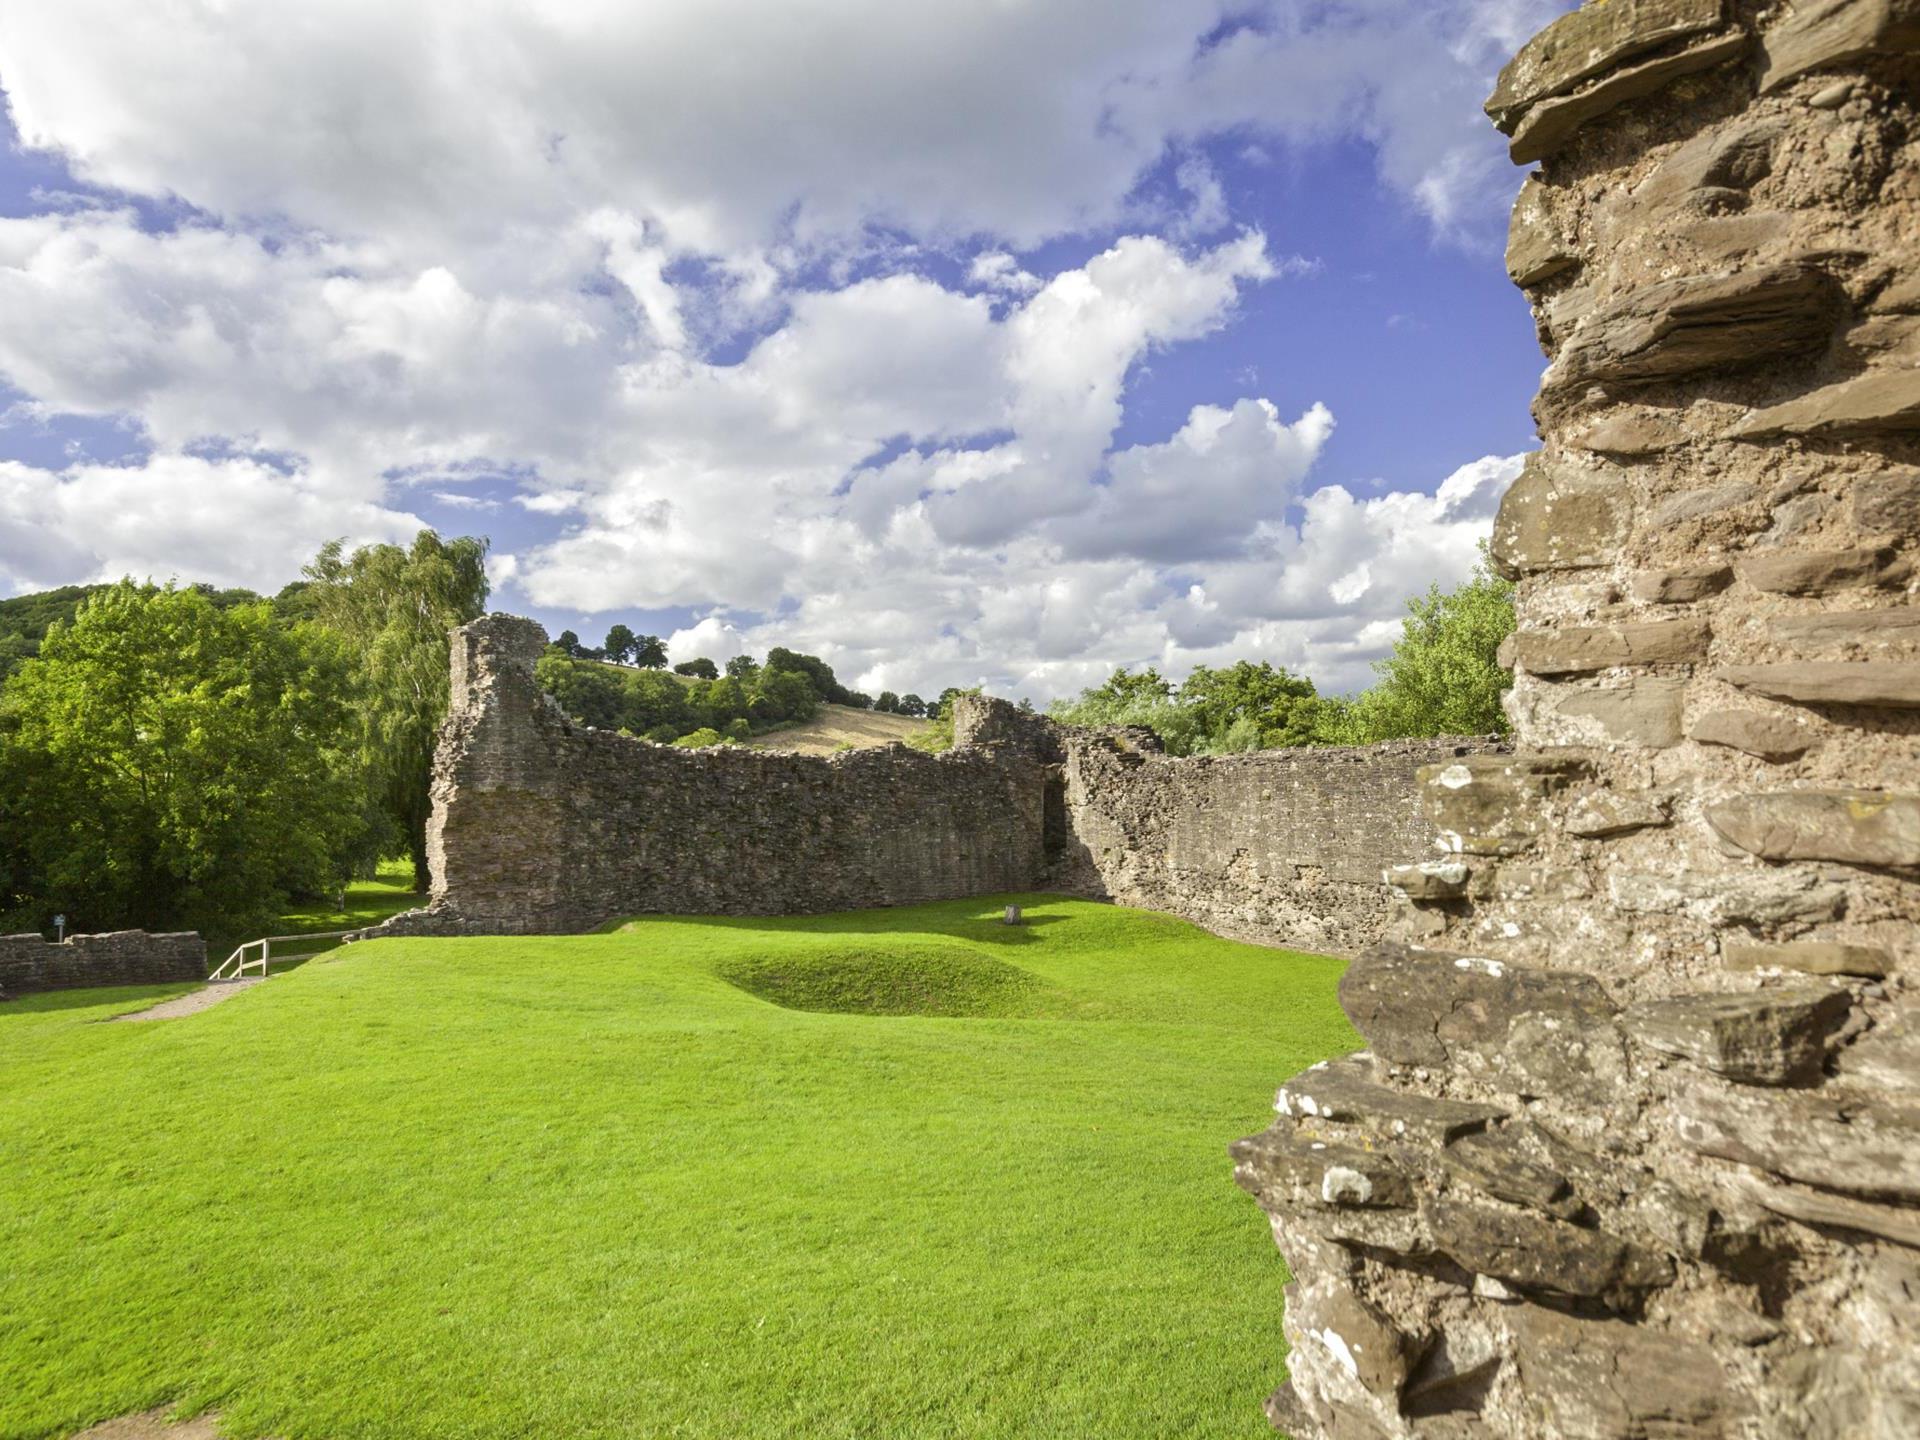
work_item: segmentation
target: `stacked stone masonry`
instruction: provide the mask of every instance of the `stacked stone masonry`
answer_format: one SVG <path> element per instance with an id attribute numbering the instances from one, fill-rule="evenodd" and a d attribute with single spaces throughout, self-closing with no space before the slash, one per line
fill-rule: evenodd
<path id="1" fill-rule="evenodd" d="M 981 696 L 961 700 L 953 750 L 934 756 L 900 745 L 817 758 L 736 748 L 684 750 L 575 725 L 539 689 L 532 670 L 547 638 L 533 622 L 495 614 L 455 632 L 451 711 L 437 753 L 429 849 L 434 885 L 431 905 L 388 922 L 377 933 L 566 933 L 636 913 L 801 914 L 1031 890 L 1065 891 L 1165 910 L 1237 937 L 1352 954 L 1381 935 L 1396 893 L 1382 874 L 1390 858 L 1438 849 L 1439 830 L 1419 812 L 1417 776 L 1426 765 L 1496 756 L 1505 746 L 1489 739 L 1401 742 L 1372 748 L 1176 760 L 1146 732 L 1077 730 Z"/>
<path id="2" fill-rule="evenodd" d="M 1467 756 L 1425 771 L 1421 798 L 1454 863 L 1421 868 L 1388 935 L 1350 968 L 1341 997 L 1368 1048 L 1286 1082 L 1273 1128 L 1236 1146 L 1237 1178 L 1264 1206 L 1295 1276 L 1284 1318 L 1290 1375 L 1268 1412 L 1293 1437 L 1901 1439 L 1920 1435 L 1920 627 L 1914 564 L 1920 545 L 1920 0 L 1590 0 L 1523 48 L 1488 104 L 1519 162 L 1541 161 L 1516 203 L 1507 266 L 1532 303 L 1549 364 L 1534 411 L 1544 443 L 1502 505 L 1493 554 L 1519 586 L 1513 756 Z"/>
<path id="3" fill-rule="evenodd" d="M 0 997 L 79 987 L 155 984 L 204 980 L 209 972 L 205 942 L 197 932 L 152 933 L 132 930 L 71 936 L 63 943 L 53 943 L 34 933 L 0 936 Z"/>

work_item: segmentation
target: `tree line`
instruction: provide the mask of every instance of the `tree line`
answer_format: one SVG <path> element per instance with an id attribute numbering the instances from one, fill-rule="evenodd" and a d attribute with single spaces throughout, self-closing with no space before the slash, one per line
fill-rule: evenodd
<path id="1" fill-rule="evenodd" d="M 1399 738 L 1506 733 L 1509 726 L 1500 703 L 1513 678 L 1496 657 L 1500 643 L 1515 627 L 1512 586 L 1481 565 L 1464 585 L 1445 593 L 1436 585 L 1409 601 L 1401 635 L 1388 656 L 1376 663 L 1377 684 L 1355 697 L 1321 695 L 1312 681 L 1266 662 L 1241 661 L 1221 668 L 1198 666 L 1177 686 L 1152 669 L 1118 669 L 1106 682 L 1050 707 L 1049 714 L 1068 723 L 1099 726 L 1133 725 L 1151 729 L 1174 755 L 1223 754 L 1284 747 L 1361 745 Z"/>
<path id="2" fill-rule="evenodd" d="M 269 599 L 244 591 L 124 581 L 15 608 L 7 676 L 0 688 L 0 927 L 42 929 L 55 911 L 67 914 L 70 929 L 192 928 L 223 933 L 257 932 L 293 898 L 326 897 L 388 855 L 407 854 L 422 887 L 427 879 L 425 836 L 432 755 L 448 692 L 448 631 L 484 612 L 486 541 L 422 532 L 410 546 L 323 547 L 299 580 Z"/>

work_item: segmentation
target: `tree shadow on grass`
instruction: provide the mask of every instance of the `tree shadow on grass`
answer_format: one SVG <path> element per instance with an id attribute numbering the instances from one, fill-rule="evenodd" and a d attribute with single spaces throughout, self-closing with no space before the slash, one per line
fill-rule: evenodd
<path id="1" fill-rule="evenodd" d="M 11 1015 L 44 1014 L 73 1009 L 113 1006 L 140 1007 L 191 992 L 200 987 L 195 982 L 179 982 L 167 984 L 136 986 L 81 987 L 31 993 L 0 1001 L 0 1019 Z"/>
<path id="2" fill-rule="evenodd" d="M 1036 908 L 1081 897 L 1028 893 L 988 896 L 966 901 L 943 901 L 815 915 L 803 914 L 779 916 L 649 915 L 622 917 L 602 927 L 601 933 L 622 933 L 628 925 L 655 921 L 749 933 L 792 935 L 899 937 L 933 936 L 965 940 L 977 944 L 1016 947 L 1041 942 L 1045 928 L 1073 922 L 1077 916 L 1033 912 Z M 1024 912 L 1018 924 L 1007 925 L 1002 918 L 1008 904 L 1020 905 Z M 967 913 L 946 916 L 930 912 L 967 905 Z"/>

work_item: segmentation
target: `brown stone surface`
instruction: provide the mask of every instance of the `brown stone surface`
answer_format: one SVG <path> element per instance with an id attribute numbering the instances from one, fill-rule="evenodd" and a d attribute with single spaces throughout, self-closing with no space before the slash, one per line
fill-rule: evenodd
<path id="1" fill-rule="evenodd" d="M 1562 675 L 1597 671 L 1613 667 L 1697 662 L 1706 659 L 1712 631 L 1706 622 L 1694 618 L 1599 627 L 1569 626 L 1550 631 L 1521 631 L 1515 638 L 1516 667 L 1537 675 Z"/>
<path id="2" fill-rule="evenodd" d="M 1817 736 L 1804 725 L 1789 717 L 1742 709 L 1718 709 L 1699 716 L 1689 731 L 1689 737 L 1698 743 L 1730 748 L 1772 762 L 1785 762 L 1802 756 L 1817 743 Z"/>
<path id="3" fill-rule="evenodd" d="M 1783 662 L 1727 667 L 1718 673 L 1722 679 L 1738 688 L 1770 698 L 1802 704 L 1868 706 L 1902 709 L 1920 708 L 1920 664 L 1877 662 Z"/>
<path id="4" fill-rule="evenodd" d="M 1689 1061 L 1726 1078 L 1752 1084 L 1779 1085 L 1806 1078 L 1823 1062 L 1825 1040 L 1845 1019 L 1852 1005 L 1845 990 L 1805 986 L 1731 994 L 1677 996 L 1643 1002 L 1629 1009 L 1623 1022 L 1628 1033 L 1650 1050 Z"/>
<path id="5" fill-rule="evenodd" d="M 1723 950 L 1723 958 L 1729 969 L 1740 970 L 1782 969 L 1817 975 L 1848 975 L 1881 978 L 1892 972 L 1892 959 L 1884 947 L 1841 942 L 1800 941 L 1765 944 L 1730 944 Z"/>
<path id="6" fill-rule="evenodd" d="M 1376 1210 L 1261 1197 L 1298 1280 L 1283 1321 L 1294 1351 L 1283 1417 L 1295 1440 L 1354 1435 L 1402 1440 L 1909 1440 L 1920 1421 L 1920 783 L 1920 609 L 1912 563 L 1920 542 L 1920 199 L 1913 176 L 1920 117 L 1920 0 L 1752 0 L 1642 44 L 1662 22 L 1635 6 L 1591 0 L 1532 44 L 1505 76 L 1493 110 L 1544 159 L 1510 237 L 1550 366 L 1534 412 L 1543 450 L 1500 521 L 1500 562 L 1516 580 L 1514 755 L 1428 770 L 1420 800 L 1467 873 L 1463 890 L 1413 883 L 1401 919 L 1348 973 L 1341 999 L 1368 1043 L 1372 1112 L 1436 1102 L 1505 1108 L 1449 1137 L 1281 1110 L 1275 1130 L 1392 1156 L 1414 1203 Z M 1346 1297 L 1365 1305 L 1410 1364 L 1361 1380 L 1315 1332 Z M 1686 71 L 1719 41 L 1768 67 L 1740 63 Z M 1627 1283 L 1670 1268 L 1673 1285 Z"/>
<path id="7" fill-rule="evenodd" d="M 1803 0 L 1781 24 L 1769 31 L 1764 40 L 1761 91 L 1777 90 L 1811 71 L 1829 68 L 1847 61 L 1881 57 L 1897 51 L 1920 48 L 1920 4 L 1913 0 Z"/>
<path id="8" fill-rule="evenodd" d="M 1735 567 L 1741 581 L 1757 590 L 1790 595 L 1818 595 L 1840 590 L 1896 584 L 1906 576 L 1910 567 L 1896 561 L 1891 547 L 1856 547 L 1837 551 L 1789 551 L 1758 554 L 1742 558 Z"/>
<path id="9" fill-rule="evenodd" d="M 1515 164 L 1525 164 L 1546 158 L 1565 146 L 1583 126 L 1627 103 L 1654 95 L 1680 78 L 1727 64 L 1744 54 L 1750 42 L 1744 33 L 1717 36 L 1618 71 L 1573 93 L 1544 100 L 1531 107 L 1513 129 L 1509 152 Z"/>
<path id="10" fill-rule="evenodd" d="M 1731 433 L 1738 437 L 1756 439 L 1784 436 L 1852 435 L 1920 429 L 1920 368 L 1907 367 L 1876 372 L 1834 384 L 1795 399 L 1761 409 L 1736 425 Z"/>
<path id="11" fill-rule="evenodd" d="M 1608 740 L 1663 749 L 1678 743 L 1681 738 L 1685 683 L 1659 677 L 1635 676 L 1625 684 L 1601 689 L 1576 688 L 1558 701 L 1558 714 L 1595 720 Z"/>
<path id="12" fill-rule="evenodd" d="M 1485 109 L 1500 128 L 1509 133 L 1527 108 L 1542 99 L 1563 93 L 1654 48 L 1718 27 L 1725 16 L 1724 0 L 1619 0 L 1615 3 L 1583 7 L 1559 19 L 1527 43 L 1503 69 Z"/>
<path id="13" fill-rule="evenodd" d="M 1748 852 L 1768 860 L 1829 860 L 1862 865 L 1920 866 L 1920 796 L 1869 791 L 1785 791 L 1765 794 L 1742 795 L 1708 805 L 1704 814 L 1716 833 Z"/>
<path id="14" fill-rule="evenodd" d="M 1842 300 L 1837 282 L 1817 266 L 1792 262 L 1725 273 L 1675 278 L 1632 291 L 1579 326 L 1549 370 L 1543 386 L 1550 393 L 1597 383 L 1654 381 L 1711 371 L 1780 363 L 1784 359 L 1825 346 L 1837 321 Z M 1751 420 L 1741 427 L 1741 433 L 1754 433 Z"/>
<path id="15" fill-rule="evenodd" d="M 1495 570 L 1509 579 L 1540 571 L 1589 568 L 1612 562 L 1625 535 L 1628 512 L 1617 484 L 1602 476 L 1550 463 L 1537 452 L 1504 496 L 1496 519 L 1488 553 Z"/>

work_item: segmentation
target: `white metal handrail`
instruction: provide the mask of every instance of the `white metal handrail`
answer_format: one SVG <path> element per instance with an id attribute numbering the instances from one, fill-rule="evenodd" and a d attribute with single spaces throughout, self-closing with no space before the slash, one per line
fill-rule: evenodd
<path id="1" fill-rule="evenodd" d="M 263 977 L 267 974 L 273 945 L 299 941 L 303 942 L 336 939 L 356 932 L 351 929 L 328 932 L 312 932 L 296 935 L 271 936 L 243 943 L 207 978 L 211 981 L 240 978 L 255 966 Z M 251 957 L 248 952 L 258 949 L 259 954 Z"/>

